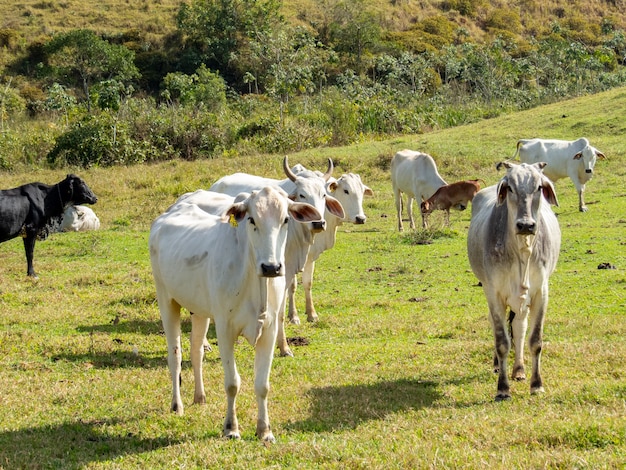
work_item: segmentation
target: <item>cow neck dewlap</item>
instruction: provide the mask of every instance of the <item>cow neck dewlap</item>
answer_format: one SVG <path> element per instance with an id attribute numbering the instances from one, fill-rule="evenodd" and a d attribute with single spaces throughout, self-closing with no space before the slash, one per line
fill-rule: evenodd
<path id="1" fill-rule="evenodd" d="M 267 284 L 271 280 L 266 277 L 259 277 L 260 286 L 259 295 L 259 308 L 256 323 L 249 323 L 249 325 L 254 327 L 254 331 L 244 331 L 244 335 L 249 342 L 254 347 L 261 336 L 263 332 L 263 326 L 267 317 Z"/>
<path id="2" fill-rule="evenodd" d="M 519 310 L 521 315 L 526 315 L 530 304 L 529 292 L 530 282 L 530 261 L 532 254 L 536 237 L 533 235 L 517 235 L 518 251 L 520 255 L 520 265 L 519 263 L 521 286 L 520 284 L 519 302 L 520 300 Z"/>

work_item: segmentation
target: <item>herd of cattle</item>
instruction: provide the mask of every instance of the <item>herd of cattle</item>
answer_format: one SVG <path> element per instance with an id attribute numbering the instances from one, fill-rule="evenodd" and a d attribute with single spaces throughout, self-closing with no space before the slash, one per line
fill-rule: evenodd
<path id="1" fill-rule="evenodd" d="M 293 324 L 299 322 L 294 300 L 297 273 L 302 272 L 308 321 L 317 320 L 311 292 L 315 260 L 334 245 L 337 227 L 344 222 L 364 224 L 363 197 L 374 194 L 355 173 L 332 177 L 333 163 L 329 158 L 326 172 L 310 171 L 298 164 L 291 169 L 285 156 L 283 167 L 286 179 L 278 180 L 240 173 L 223 177 L 207 189 L 184 194 L 151 224 L 149 250 L 159 309 L 166 337 L 172 388 L 171 410 L 182 415 L 183 405 L 180 394 L 181 346 L 180 310 L 184 306 L 191 314 L 191 360 L 195 384 L 194 403 L 206 402 L 201 371 L 209 323 L 213 319 L 225 376 L 227 411 L 223 429 L 225 437 L 240 437 L 235 405 L 241 382 L 235 363 L 234 346 L 238 336 L 243 336 L 255 348 L 254 387 L 258 405 L 257 436 L 264 441 L 273 441 L 267 406 L 270 370 L 276 345 L 283 356 L 292 355 L 284 331 L 285 311 Z M 480 179 L 447 184 L 440 175 L 432 156 L 411 150 L 401 150 L 391 160 L 391 177 L 399 228 L 402 232 L 402 194 L 408 197 L 406 205 L 411 228 L 415 228 L 412 212 L 413 199 L 421 200 L 422 227 L 427 227 L 427 216 L 434 210 L 444 210 L 449 224 L 449 209 L 465 210 L 472 201 L 472 215 L 466 243 L 471 268 L 481 283 L 488 303 L 495 344 L 494 369 L 499 373 L 496 400 L 511 398 L 506 365 L 512 342 L 516 348 L 512 379 L 525 380 L 523 357 L 526 332 L 530 321 L 529 345 L 532 356 L 531 394 L 543 391 L 540 369 L 543 324 L 548 298 L 548 280 L 558 261 L 561 237 L 558 222 L 549 205 L 559 205 L 552 182 L 569 175 L 578 190 L 580 211 L 586 211 L 583 194 L 586 182 L 591 178 L 596 160 L 605 156 L 584 138 L 573 141 L 535 139 L 518 141 L 516 155 L 522 163 L 502 162 L 497 165 L 507 172 L 496 185 L 480 190 Z M 54 230 L 93 230 L 99 228 L 99 219 L 85 204 L 93 204 L 98 200 L 86 183 L 74 174 L 55 185 L 32 183 L 0 192 L 0 242 L 23 236 L 29 276 L 35 276 L 32 259 L 35 240 Z"/>

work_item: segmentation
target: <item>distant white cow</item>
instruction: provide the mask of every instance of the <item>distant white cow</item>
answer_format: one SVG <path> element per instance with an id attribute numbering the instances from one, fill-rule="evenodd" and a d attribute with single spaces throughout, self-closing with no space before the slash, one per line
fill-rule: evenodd
<path id="1" fill-rule="evenodd" d="M 511 395 L 507 374 L 507 362 L 512 340 L 515 348 L 515 360 L 511 378 L 524 381 L 524 344 L 529 318 L 531 333 L 529 339 L 532 361 L 531 393 L 543 392 L 540 364 L 544 318 L 548 302 L 548 280 L 557 263 L 561 239 L 559 224 L 549 204 L 558 205 L 553 185 L 541 172 L 545 163 L 515 165 L 504 162 L 507 172 L 497 185 L 483 189 L 474 198 L 472 204 L 472 214 L 467 241 L 467 250 L 472 270 L 481 283 L 488 303 L 495 344 L 494 367 L 499 374 L 496 401 L 509 399 Z M 510 309 L 508 321 L 511 325 L 512 339 L 507 328 L 507 305 Z"/>
<path id="2" fill-rule="evenodd" d="M 328 195 L 334 195 L 343 207 L 346 214 L 344 219 L 339 218 L 327 211 L 323 214 L 326 221 L 326 230 L 316 235 L 307 257 L 302 274 L 302 282 L 305 292 L 307 321 L 317 321 L 318 317 L 314 305 L 312 295 L 313 276 L 315 268 L 315 262 L 323 252 L 334 247 L 337 228 L 344 222 L 350 222 L 357 225 L 366 223 L 366 218 L 362 205 L 364 196 L 372 196 L 373 192 L 369 187 L 363 184 L 358 174 L 350 173 L 343 175 L 338 179 L 330 177 L 326 185 Z M 300 324 L 295 301 L 295 292 L 297 288 L 297 276 L 294 276 L 293 282 L 288 290 L 288 317 L 293 324 Z M 307 170 L 302 165 L 296 165 L 291 169 L 297 174 Z"/>
<path id="3" fill-rule="evenodd" d="M 83 231 L 98 230 L 100 227 L 100 221 L 99 219 L 91 208 L 81 205 L 70 205 L 65 208 L 59 230 L 62 231 Z"/>
<path id="4" fill-rule="evenodd" d="M 519 154 L 520 161 L 526 163 L 545 162 L 547 165 L 543 172 L 553 182 L 569 176 L 576 188 L 579 198 L 579 208 L 580 212 L 586 212 L 587 208 L 584 202 L 584 196 L 585 184 L 592 178 L 595 164 L 597 158 L 603 159 L 607 158 L 602 152 L 591 146 L 586 138 L 580 138 L 574 141 L 554 140 L 536 139 L 522 139 L 517 142 L 517 148 L 513 158 Z"/>
<path id="5" fill-rule="evenodd" d="M 412 209 L 413 200 L 417 199 L 419 204 L 429 198 L 441 187 L 447 184 L 439 174 L 435 162 L 431 156 L 421 152 L 406 149 L 396 153 L 391 162 L 391 178 L 398 220 L 398 230 L 403 232 L 402 213 L 402 193 L 406 193 L 407 197 L 406 207 L 411 228 L 414 230 L 415 226 Z M 422 226 L 427 228 L 426 217 L 422 212 Z"/>
<path id="6" fill-rule="evenodd" d="M 226 176 L 220 179 L 211 186 L 210 191 L 215 191 L 234 196 L 243 192 L 249 192 L 263 186 L 270 185 L 284 189 L 291 199 L 311 204 L 322 214 L 327 211 L 342 219 L 345 215 L 343 207 L 338 200 L 327 194 L 325 186 L 327 181 L 332 175 L 333 167 L 332 160 L 329 159 L 327 171 L 321 177 L 317 172 L 307 170 L 296 175 L 288 166 L 288 157 L 283 159 L 283 169 L 288 179 L 278 180 L 241 173 Z M 326 221 L 322 218 L 307 225 L 296 224 L 289 227 L 289 232 L 286 251 L 286 276 L 288 287 L 297 273 L 302 271 L 315 235 L 322 232 L 326 229 Z M 277 345 L 281 356 L 294 356 L 288 344 L 284 327 L 284 305 L 278 331 Z"/>
<path id="7" fill-rule="evenodd" d="M 279 310 L 284 303 L 285 287 L 285 249 L 289 219 L 304 222 L 320 219 L 322 215 L 311 205 L 291 202 L 281 190 L 269 187 L 254 192 L 241 202 L 231 202 L 222 217 L 210 214 L 194 204 L 178 202 L 155 220 L 150 230 L 149 247 L 157 298 L 168 347 L 168 361 L 173 391 L 171 409 L 180 415 L 184 412 L 180 394 L 181 344 L 180 311 L 182 306 L 192 313 L 191 356 L 195 386 L 194 403 L 206 403 L 202 376 L 203 346 L 210 320 L 214 321 L 225 378 L 224 382 L 227 398 L 227 411 L 223 431 L 225 437 L 240 438 L 235 403 L 241 381 L 235 365 L 234 346 L 237 337 L 241 335 L 255 348 L 255 375 L 254 388 L 258 403 L 257 436 L 264 441 L 273 441 L 267 409 L 269 378 L 278 324 Z"/>

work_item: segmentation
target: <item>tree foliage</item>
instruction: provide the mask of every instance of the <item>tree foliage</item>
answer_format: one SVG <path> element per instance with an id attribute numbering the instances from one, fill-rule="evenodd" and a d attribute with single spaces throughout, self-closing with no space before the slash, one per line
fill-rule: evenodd
<path id="1" fill-rule="evenodd" d="M 48 62 L 52 68 L 54 76 L 59 80 L 69 85 L 73 85 L 78 81 L 85 97 L 89 109 L 91 104 L 90 91 L 91 84 L 103 80 L 113 80 L 121 84 L 128 84 L 133 80 L 139 77 L 139 73 L 133 62 L 135 54 L 124 46 L 112 44 L 98 36 L 92 30 L 80 29 L 57 35 L 45 45 Z"/>

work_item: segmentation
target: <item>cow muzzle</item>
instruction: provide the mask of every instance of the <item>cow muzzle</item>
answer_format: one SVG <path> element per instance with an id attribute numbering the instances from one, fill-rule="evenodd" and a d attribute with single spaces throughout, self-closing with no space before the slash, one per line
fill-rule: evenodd
<path id="1" fill-rule="evenodd" d="M 594 171 L 591 169 L 587 169 L 586 168 L 585 173 L 590 174 Z"/>
<path id="2" fill-rule="evenodd" d="M 365 224 L 366 220 L 366 217 L 364 216 L 357 216 L 354 223 L 358 225 L 363 224 Z"/>
<path id="3" fill-rule="evenodd" d="M 534 235 L 536 231 L 536 223 L 533 221 L 527 221 L 521 220 L 516 223 L 517 233 L 519 235 Z"/>
<path id="4" fill-rule="evenodd" d="M 312 222 L 312 231 L 313 233 L 317 233 L 325 231 L 326 227 L 326 222 L 323 220 L 319 221 L 316 221 Z"/>
<path id="5" fill-rule="evenodd" d="M 261 277 L 276 277 L 284 275 L 283 266 L 282 264 L 267 264 L 261 263 Z"/>

